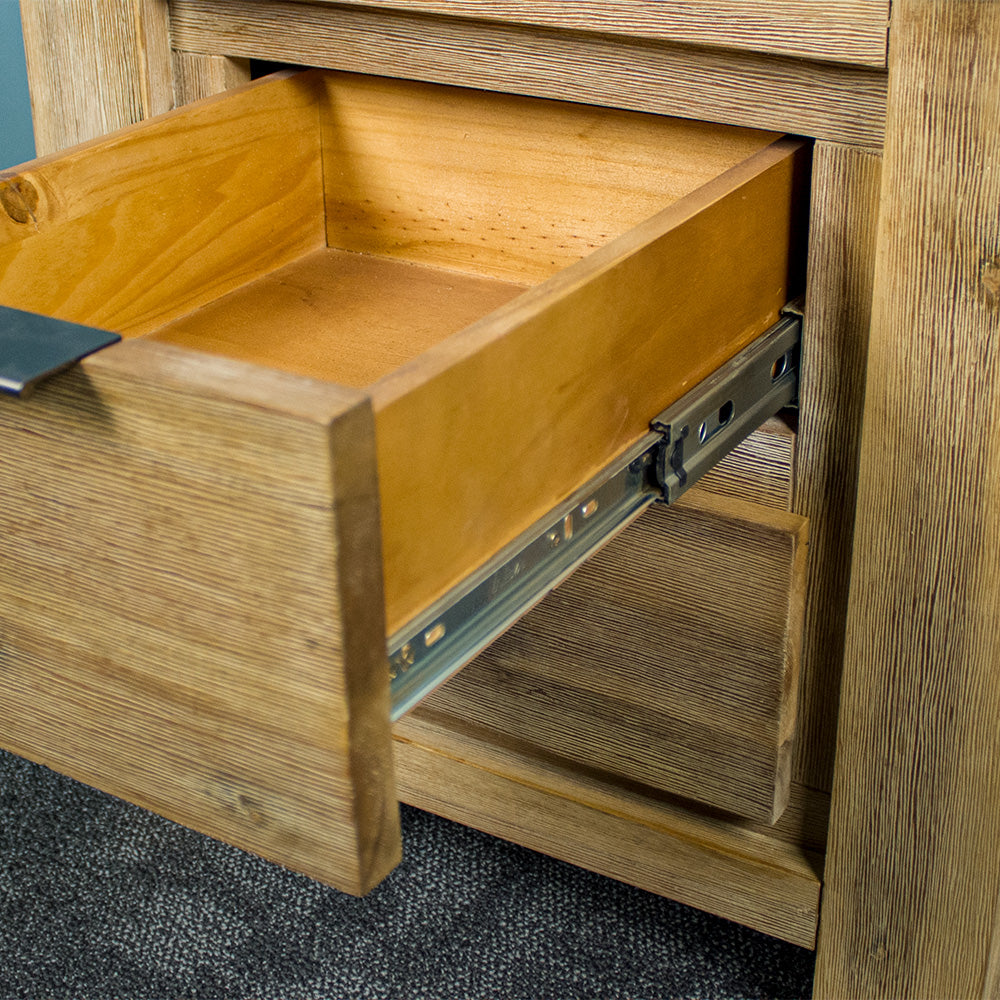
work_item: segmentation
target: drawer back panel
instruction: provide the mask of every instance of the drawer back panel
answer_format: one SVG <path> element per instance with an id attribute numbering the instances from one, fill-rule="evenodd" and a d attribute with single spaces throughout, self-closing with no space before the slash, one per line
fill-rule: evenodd
<path id="1" fill-rule="evenodd" d="M 330 73 L 321 76 L 323 151 L 329 245 L 530 284 L 542 282 L 760 150 L 778 137 L 770 133 L 605 108 L 379 78 Z"/>

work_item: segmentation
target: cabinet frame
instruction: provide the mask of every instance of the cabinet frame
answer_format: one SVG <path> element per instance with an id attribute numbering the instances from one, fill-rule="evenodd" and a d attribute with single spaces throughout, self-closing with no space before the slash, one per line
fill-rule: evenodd
<path id="1" fill-rule="evenodd" d="M 823 561 L 813 563 L 804 670 L 815 702 L 804 705 L 804 746 L 797 765 L 805 787 L 823 786 L 833 771 L 832 843 L 824 875 L 816 996 L 996 995 L 1000 984 L 1000 930 L 994 918 L 1000 871 L 996 719 L 1000 682 L 986 624 L 1000 611 L 1000 592 L 987 559 L 967 551 L 947 595 L 948 614 L 934 616 L 938 564 L 915 556 L 888 585 L 885 567 L 926 517 L 938 525 L 945 551 L 962 551 L 964 497 L 982 498 L 987 513 L 975 522 L 987 542 L 998 525 L 988 485 L 996 454 L 988 435 L 964 437 L 943 497 L 928 487 L 916 437 L 900 451 L 907 461 L 883 460 L 898 439 L 887 416 L 924 400 L 941 428 L 967 426 L 970 400 L 951 390 L 956 370 L 974 371 L 977 406 L 992 418 L 1000 380 L 982 346 L 997 335 L 1000 240 L 995 219 L 1000 171 L 971 170 L 972 162 L 997 163 L 1000 6 L 969 1 L 893 0 L 887 69 L 824 57 L 799 65 L 725 43 L 702 50 L 563 32 L 547 26 L 518 33 L 524 45 L 505 55 L 503 74 L 489 85 L 537 93 L 564 84 L 552 71 L 582 57 L 591 84 L 571 76 L 571 97 L 694 117 L 788 129 L 817 138 L 807 351 L 796 509 L 819 524 Z M 247 55 L 318 58 L 279 38 L 255 51 L 207 51 L 184 11 L 225 7 L 223 0 L 177 0 L 173 54 L 167 0 L 107 0 L 100 25 L 85 1 L 21 0 L 40 153 L 160 110 L 170 88 L 179 103 L 245 77 Z M 507 29 L 440 19 L 469 43 L 448 62 L 412 15 L 401 70 L 445 82 L 474 83 L 474 39 L 501 39 Z M 831 704 L 841 691 L 839 649 L 847 636 L 844 704 L 835 759 Z M 894 367 L 892 360 L 948 340 L 952 355 L 930 354 L 925 366 Z M 949 267 L 935 266 L 936 233 L 957 232 Z M 857 513 L 850 610 L 847 605 L 852 536 L 849 511 L 856 491 Z M 82 73 L 100 84 L 74 97 L 65 82 Z M 67 48 L 65 60 L 43 58 L 45 33 Z M 356 70 L 386 54 L 369 48 L 349 56 Z M 878 148 L 884 139 L 888 180 L 880 193 Z M 841 42 L 849 32 L 842 21 L 820 30 Z M 876 586 L 896 599 L 871 611 Z M 686 75 L 702 82 L 698 88 L 670 88 Z M 966 667 L 955 663 L 951 648 L 970 651 Z M 905 231 L 917 254 L 904 255 L 899 233 Z M 859 369 L 870 348 L 872 364 L 866 383 Z M 933 809 L 936 800 L 949 805 L 945 820 Z M 920 112 L 925 91 L 936 114 Z M 855 477 L 859 443 L 865 476 Z M 791 83 L 784 77 L 791 65 L 802 72 Z M 759 89 L 779 95 L 760 102 Z"/>

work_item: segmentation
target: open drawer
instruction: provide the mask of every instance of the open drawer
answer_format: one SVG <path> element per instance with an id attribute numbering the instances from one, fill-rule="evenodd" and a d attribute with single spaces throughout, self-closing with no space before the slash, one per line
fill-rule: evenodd
<path id="1" fill-rule="evenodd" d="M 808 152 L 803 144 L 764 133 L 590 107 L 310 70 L 272 77 L 0 176 L 0 306 L 120 333 L 124 340 L 41 384 L 26 398 L 0 400 L 3 571 L 0 578 L 0 739 L 6 748 L 351 892 L 364 892 L 386 874 L 399 858 L 399 830 L 392 768 L 386 640 L 645 434 L 652 417 L 773 324 L 799 282 Z"/>

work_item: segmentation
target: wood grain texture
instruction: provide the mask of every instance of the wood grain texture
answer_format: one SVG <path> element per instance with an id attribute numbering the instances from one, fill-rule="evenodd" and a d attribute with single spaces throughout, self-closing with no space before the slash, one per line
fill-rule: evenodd
<path id="1" fill-rule="evenodd" d="M 54 157 L 32 162 L 25 171 L 0 173 L 0 269 L 3 304 L 132 335 L 145 333 L 324 243 L 323 202 L 315 95 L 301 77 L 257 82 L 236 93 L 205 101 Z"/>
<path id="2" fill-rule="evenodd" d="M 1000 497 L 1000 451 L 995 430 L 1000 414 L 1000 212 L 1000 3 L 896 0 L 890 51 L 890 118 L 886 141 L 845 666 L 816 989 L 818 997 L 985 997 L 995 993 L 996 908 L 1000 884 L 1000 630 Z"/>
<path id="3" fill-rule="evenodd" d="M 791 411 L 785 411 L 767 421 L 722 459 L 697 482 L 697 495 L 709 493 L 757 503 L 778 510 L 792 510 L 797 462 L 797 433 L 793 426 L 798 417 Z"/>
<path id="4" fill-rule="evenodd" d="M 880 143 L 884 125 L 885 73 L 879 70 L 763 55 L 537 28 L 466 19 L 423 16 L 403 10 L 298 3 L 287 0 L 171 0 L 171 28 L 174 47 L 196 53 L 285 60 L 310 65 L 583 102 L 782 131 L 854 143 Z"/>
<path id="5" fill-rule="evenodd" d="M 4 265 L 3 303 L 131 334 L 150 332 L 181 317 L 188 326 L 209 302 L 331 240 L 437 265 L 467 260 L 469 238 L 457 234 L 467 211 L 474 232 L 487 228 L 497 206 L 515 220 L 514 274 L 539 281 L 571 260 L 578 263 L 382 378 L 371 387 L 377 415 L 389 625 L 393 632 L 643 434 L 651 417 L 773 322 L 795 283 L 795 241 L 805 150 L 794 143 L 767 145 L 770 135 L 659 120 L 655 117 L 395 82 L 307 74 L 252 84 L 14 175 L 0 176 L 6 214 L 0 217 L 0 264 Z M 456 237 L 425 245 L 420 225 L 413 240 L 396 235 L 378 200 L 394 189 L 403 214 Z M 338 219 L 348 194 L 354 207 L 376 206 L 374 245 L 351 238 Z M 443 175 L 432 153 L 446 160 L 458 214 L 419 216 Z M 372 133 L 391 135 L 393 155 L 419 175 L 393 189 L 384 144 L 370 148 Z M 506 257 L 508 230 L 494 221 L 486 247 L 491 271 Z M 328 163 L 327 184 L 340 200 L 324 233 L 320 159 Z M 547 142 L 514 156 L 515 144 L 566 117 Z M 235 316 L 236 354 L 271 363 L 243 341 L 243 320 L 253 307 Z M 316 97 L 340 132 L 325 128 L 323 157 L 316 146 Z M 565 194 L 554 180 L 553 158 L 564 171 L 571 154 L 576 181 Z M 223 336 L 215 314 L 239 295 L 202 312 L 210 339 Z M 491 457 L 475 474 L 442 476 L 440 470 L 462 468 L 478 453 Z M 479 291 L 471 293 L 472 318 L 498 301 Z M 741 306 L 718 314 L 718 289 Z M 415 438 L 421 441 L 421 463 L 403 461 Z M 549 254 L 546 235 L 568 242 Z M 305 289 L 308 302 L 328 301 L 315 289 Z M 579 261 L 595 242 L 610 237 L 605 246 Z M 671 378 L 648 379 L 652 370 L 673 373 Z M 312 334 L 326 331 L 318 312 Z M 312 336 L 305 353 L 323 349 Z"/>
<path id="6" fill-rule="evenodd" d="M 141 341 L 128 341 L 41 387 L 30 401 L 0 400 L 4 452 L 0 465 L 4 570 L 0 583 L 0 741 L 7 748 L 183 823 L 351 892 L 366 892 L 399 860 L 399 834 L 388 722 L 388 691 L 380 586 L 379 545 L 372 414 L 363 394 Z"/>
<path id="7" fill-rule="evenodd" d="M 216 300 L 157 329 L 149 338 L 362 389 L 524 292 L 524 286 L 389 258 L 324 248 L 305 255 Z"/>
<path id="8" fill-rule="evenodd" d="M 673 204 L 779 138 L 777 134 L 569 103 L 328 72 L 320 77 L 323 113 L 323 157 L 327 212 L 327 241 L 330 246 L 531 284 L 543 281 Z"/>
<path id="9" fill-rule="evenodd" d="M 43 156 L 171 109 L 173 98 L 166 0 L 20 0 L 29 84 L 31 92 L 36 151 Z"/>
<path id="10" fill-rule="evenodd" d="M 819 902 L 821 860 L 811 852 L 760 831 L 740 827 L 724 817 L 693 813 L 650 791 L 538 757 L 535 753 L 486 738 L 471 729 L 460 733 L 427 720 L 409 717 L 396 724 L 396 764 L 403 801 L 586 868 L 734 920 L 805 947 L 814 945 Z"/>
<path id="11" fill-rule="evenodd" d="M 377 421 L 388 622 L 393 632 L 571 493 L 647 431 L 649 420 L 775 322 L 783 305 L 797 293 L 799 184 L 807 164 L 807 149 L 795 142 L 778 142 L 486 318 L 372 386 Z M 420 463 L 399 461 L 420 440 Z M 442 475 L 442 470 L 461 470 L 463 475 Z"/>
<path id="12" fill-rule="evenodd" d="M 206 56 L 174 51 L 172 55 L 174 99 L 175 106 L 181 106 L 234 88 L 250 81 L 250 64 L 248 59 L 233 59 L 223 56 Z"/>
<path id="13" fill-rule="evenodd" d="M 889 10 L 889 0 L 828 0 L 822 4 L 809 0 L 688 0 L 684 3 L 666 3 L 658 0 L 581 0 L 570 4 L 556 0 L 514 0 L 485 4 L 477 0 L 312 0 L 337 5 L 401 10 L 533 27 L 537 26 L 721 48 L 731 48 L 800 58 L 885 67 Z"/>
<path id="14" fill-rule="evenodd" d="M 873 151 L 818 142 L 814 150 L 808 279 L 801 367 L 798 472 L 793 509 L 810 519 L 809 599 L 805 626 L 800 740 L 796 764 L 796 775 L 810 786 L 829 790 L 832 781 L 837 712 L 845 633 L 869 329 L 880 181 L 881 157 Z"/>
<path id="15" fill-rule="evenodd" d="M 527 616 L 415 711 L 473 723 L 534 745 L 562 758 L 744 816 L 774 823 L 787 805 L 796 713 L 807 525 L 799 516 L 730 498 L 704 494 L 670 508 L 654 508 L 585 564 Z"/>

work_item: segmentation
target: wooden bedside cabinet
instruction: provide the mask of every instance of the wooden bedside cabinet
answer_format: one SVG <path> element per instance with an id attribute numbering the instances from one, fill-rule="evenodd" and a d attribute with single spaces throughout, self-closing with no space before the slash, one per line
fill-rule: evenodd
<path id="1" fill-rule="evenodd" d="M 396 778 L 401 799 L 802 944 L 818 943 L 817 996 L 992 996 L 1000 989 L 996 904 L 1000 892 L 996 536 L 992 427 L 997 401 L 995 346 L 1000 326 L 1000 10 L 996 3 L 863 0 L 675 4 L 645 0 L 600 3 L 244 0 L 21 0 L 39 152 L 50 152 L 245 82 L 258 59 L 796 134 L 813 140 L 807 281 L 798 426 L 770 423 L 676 509 L 651 511 L 394 729 Z M 133 376 L 101 356 L 84 369 L 112 382 Z M 234 788 L 232 801 L 216 803 L 246 824 L 253 810 Z M 260 399 L 244 386 L 241 406 L 259 411 Z"/>

